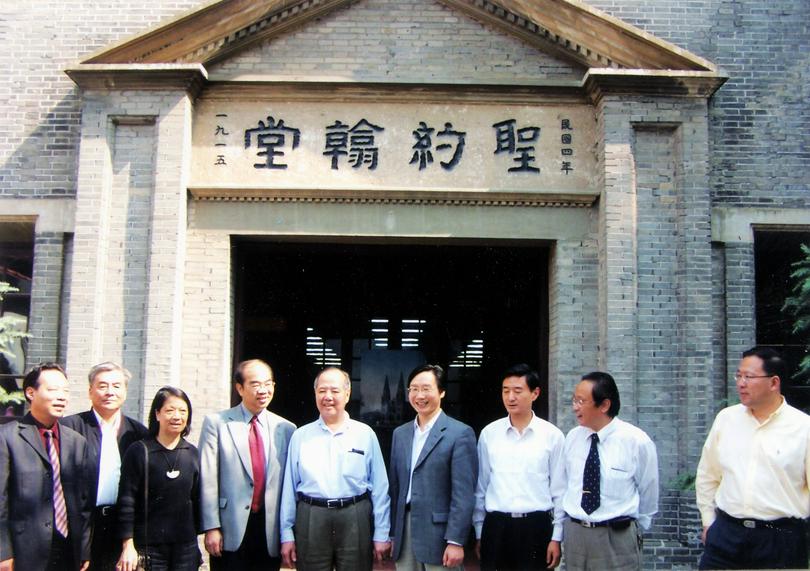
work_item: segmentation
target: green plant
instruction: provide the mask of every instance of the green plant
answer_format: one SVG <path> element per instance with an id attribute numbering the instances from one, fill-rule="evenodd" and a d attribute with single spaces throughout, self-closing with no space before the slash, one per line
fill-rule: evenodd
<path id="1" fill-rule="evenodd" d="M 802 244 L 801 249 L 804 256 L 792 264 L 793 270 L 790 276 L 793 282 L 792 295 L 786 299 L 781 311 L 790 315 L 794 318 L 792 332 L 796 335 L 803 335 L 807 339 L 805 355 L 799 364 L 798 370 L 794 376 L 795 380 L 807 381 L 810 377 L 810 246 Z"/>
<path id="2" fill-rule="evenodd" d="M 25 324 L 25 320 L 15 315 L 5 315 L 0 318 L 0 353 L 6 360 L 10 362 L 15 359 L 15 355 L 13 351 L 14 345 L 19 339 L 29 337 L 29 334 L 24 331 Z M 19 405 L 23 404 L 25 400 L 23 392 L 19 390 L 12 391 L 8 391 L 0 387 L 0 406 Z M 6 282 L 0 282 L 0 302 L 6 293 L 18 291 L 17 289 Z"/>
<path id="3" fill-rule="evenodd" d="M 679 473 L 670 483 L 671 487 L 678 490 L 683 491 L 695 490 L 695 486 L 696 476 L 694 473 L 690 473 Z"/>

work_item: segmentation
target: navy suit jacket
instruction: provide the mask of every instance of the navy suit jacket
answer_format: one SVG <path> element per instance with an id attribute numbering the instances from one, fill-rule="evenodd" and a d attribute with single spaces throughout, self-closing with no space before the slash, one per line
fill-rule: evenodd
<path id="1" fill-rule="evenodd" d="M 30 413 L 19 421 L 6 424 L 0 430 L 0 560 L 14 559 L 16 570 L 39 571 L 46 568 L 51 546 L 54 519 L 53 490 L 50 461 L 34 420 Z M 78 570 L 82 560 L 90 560 L 90 516 L 92 505 L 88 483 L 89 470 L 86 441 L 80 434 L 60 424 L 60 454 L 61 478 L 67 510 L 70 540 L 74 559 L 72 567 Z"/>
<path id="2" fill-rule="evenodd" d="M 72 415 L 60 420 L 60 425 L 68 427 L 81 434 L 86 439 L 88 448 L 88 460 L 92 470 L 90 475 L 92 495 L 91 502 L 95 505 L 97 495 L 100 464 L 101 430 L 94 411 L 90 410 L 78 414 Z M 146 427 L 139 422 L 126 416 L 122 416 L 121 422 L 117 438 L 121 460 L 131 444 L 144 438 L 148 433 Z"/>
<path id="3" fill-rule="evenodd" d="M 416 560 L 425 564 L 440 565 L 448 542 L 464 545 L 470 533 L 478 468 L 475 434 L 471 428 L 441 412 L 432 428 L 414 467 L 413 473 L 410 514 L 412 519 L 411 536 L 412 549 Z M 394 430 L 389 475 L 389 493 L 391 497 L 391 532 L 394 543 L 394 560 L 400 559 L 406 514 L 406 503 L 410 474 L 414 427 L 413 421 Z"/>

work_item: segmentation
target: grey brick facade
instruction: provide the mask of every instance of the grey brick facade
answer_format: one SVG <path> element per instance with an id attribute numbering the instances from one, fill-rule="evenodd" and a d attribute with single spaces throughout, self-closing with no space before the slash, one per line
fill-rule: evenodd
<path id="1" fill-rule="evenodd" d="M 122 360 L 138 380 L 130 390 L 128 413 L 144 415 L 150 394 L 167 381 L 185 387 L 195 403 L 195 416 L 227 406 L 234 335 L 232 237 L 239 234 L 395 238 L 415 235 L 439 218 L 452 239 L 543 241 L 549 247 L 549 418 L 565 430 L 571 427 L 570 396 L 573 385 L 585 371 L 602 368 L 615 375 L 622 395 L 622 416 L 646 429 L 657 443 L 661 470 L 661 506 L 645 545 L 649 569 L 693 568 L 700 551 L 694 495 L 678 482 L 695 470 L 703 440 L 717 409 L 736 398 L 732 374 L 741 351 L 755 343 L 753 225 L 810 226 L 810 4 L 805 0 L 689 0 L 593 0 L 588 4 L 715 63 L 730 78 L 711 98 L 607 92 L 594 100 L 597 197 L 589 208 L 518 207 L 368 204 L 202 203 L 188 197 L 195 96 L 194 89 L 101 86 L 81 91 L 62 71 L 96 51 L 200 5 L 197 1 L 150 0 L 146 6 L 67 0 L 0 6 L 0 35 L 5 48 L 0 58 L 0 107 L 8 118 L 0 128 L 0 223 L 22 216 L 36 220 L 29 363 L 52 358 L 68 365 L 76 403 L 85 400 L 84 370 L 101 359 Z M 262 80 L 275 83 L 452 84 L 459 86 L 536 86 L 555 81 L 571 85 L 583 79 L 586 70 L 433 0 L 359 0 L 205 68 L 216 82 Z M 565 232 L 553 223 L 561 217 L 575 222 Z"/>

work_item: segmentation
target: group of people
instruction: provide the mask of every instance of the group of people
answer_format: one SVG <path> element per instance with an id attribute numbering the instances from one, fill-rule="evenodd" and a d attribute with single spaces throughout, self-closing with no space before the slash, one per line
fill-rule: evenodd
<path id="1" fill-rule="evenodd" d="M 0 429 L 0 570 L 196 570 L 202 562 L 196 536 L 202 532 L 212 570 L 271 570 L 276 569 L 370 571 L 374 561 L 392 557 L 398 570 L 462 569 L 471 532 L 482 570 L 531 570 L 557 567 L 564 551 L 567 570 L 636 570 L 642 567 L 641 532 L 649 528 L 659 500 L 658 462 L 655 444 L 643 430 L 618 418 L 621 402 L 613 376 L 599 371 L 585 374 L 574 388 L 572 406 L 578 425 L 566 434 L 532 412 L 541 390 L 539 374 L 526 365 L 514 365 L 501 376 L 501 396 L 507 415 L 485 426 L 476 442 L 474 429 L 444 413 L 445 373 L 439 365 L 422 365 L 409 374 L 407 392 L 416 419 L 394 430 L 388 469 L 373 429 L 347 415 L 352 383 L 346 371 L 328 366 L 313 381 L 318 420 L 299 428 L 267 409 L 276 388 L 271 367 L 260 359 L 239 363 L 234 376 L 239 405 L 204 418 L 197 448 L 185 439 L 191 429 L 192 405 L 183 390 L 166 385 L 154 396 L 146 426 L 122 414 L 130 374 L 110 361 L 91 368 L 89 378 L 90 411 L 63 418 L 67 402 L 67 378 L 58 364 L 41 364 L 26 375 L 22 386 L 31 409 L 25 417 Z M 803 522 L 810 514 L 810 422 L 805 414 L 789 406 L 780 393 L 784 364 L 773 350 L 756 348 L 744 354 L 735 377 L 741 403 L 720 412 L 708 436 L 697 472 L 697 500 L 704 526 L 701 569 L 808 568 Z"/>

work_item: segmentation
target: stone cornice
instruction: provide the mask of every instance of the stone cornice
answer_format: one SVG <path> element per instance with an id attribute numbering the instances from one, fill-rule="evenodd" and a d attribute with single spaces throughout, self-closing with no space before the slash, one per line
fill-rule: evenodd
<path id="1" fill-rule="evenodd" d="M 310 189 L 225 188 L 193 187 L 188 190 L 193 199 L 204 201 L 229 202 L 283 202 L 306 203 L 389 204 L 446 205 L 461 206 L 558 207 L 590 208 L 596 199 L 593 195 L 511 192 L 461 191 L 424 191 L 393 189 Z"/>
<path id="2" fill-rule="evenodd" d="M 195 97 L 207 79 L 207 72 L 201 64 L 89 64 L 83 63 L 65 70 L 66 74 L 83 90 L 102 90 L 106 89 L 125 90 L 183 90 Z"/>
<path id="3" fill-rule="evenodd" d="M 592 101 L 597 103 L 605 94 L 659 96 L 668 97 L 709 98 L 729 79 L 725 75 L 712 71 L 643 70 L 637 69 L 590 69 L 583 80 L 583 87 Z"/>

